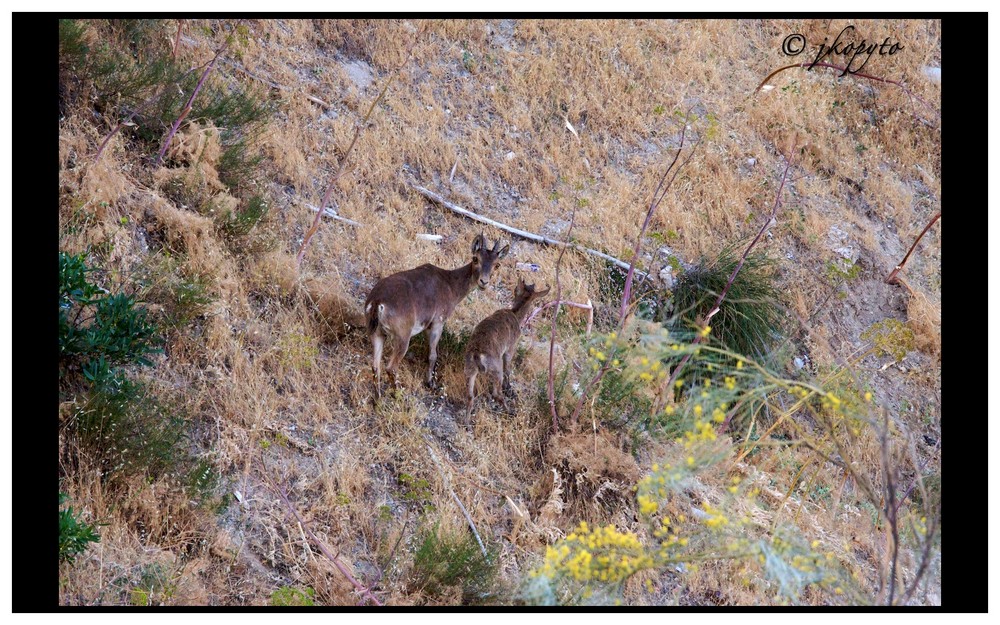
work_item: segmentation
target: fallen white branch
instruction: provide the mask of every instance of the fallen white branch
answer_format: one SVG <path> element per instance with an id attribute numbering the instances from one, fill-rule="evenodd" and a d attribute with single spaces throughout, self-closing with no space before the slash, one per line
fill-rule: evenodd
<path id="1" fill-rule="evenodd" d="M 589 337 L 593 326 L 593 314 L 594 308 L 591 300 L 588 297 L 588 302 L 585 304 L 567 301 L 558 302 L 554 301 L 547 302 L 541 306 L 535 308 L 522 324 L 525 328 L 529 327 L 534 318 L 544 310 L 559 303 L 560 305 L 574 307 L 588 310 L 588 321 L 586 331 L 586 336 Z"/>
<path id="2" fill-rule="evenodd" d="M 560 241 L 513 227 L 477 214 L 447 200 L 438 194 L 414 183 L 407 181 L 408 185 L 422 195 L 456 213 L 478 222 L 487 224 L 514 235 L 539 243 L 561 247 L 568 247 L 577 249 L 586 253 L 606 260 L 625 270 L 629 270 L 630 264 L 617 258 L 593 249 L 577 244 Z M 634 273 L 646 277 L 647 273 L 635 268 Z"/>
<path id="3" fill-rule="evenodd" d="M 341 216 L 332 209 L 330 208 L 323 209 L 323 216 L 331 218 L 348 224 L 357 227 L 363 226 L 361 223 Z M 310 204 L 306 204 L 307 208 L 315 212 L 321 211 L 319 208 Z"/>

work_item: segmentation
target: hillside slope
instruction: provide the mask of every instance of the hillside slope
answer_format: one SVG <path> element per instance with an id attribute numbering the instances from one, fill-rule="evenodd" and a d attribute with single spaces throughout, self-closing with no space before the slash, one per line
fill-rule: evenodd
<path id="1" fill-rule="evenodd" d="M 72 563 L 60 563 L 62 604 L 260 605 L 302 602 L 341 606 L 363 600 L 349 576 L 384 604 L 505 604 L 541 598 L 524 589 L 583 520 L 655 543 L 649 512 L 669 517 L 693 551 L 587 592 L 552 590 L 548 599 L 658 604 L 886 603 L 893 569 L 902 593 L 922 574 L 910 604 L 940 604 L 940 352 L 940 220 L 928 231 L 905 267 L 902 286 L 883 282 L 940 207 L 940 87 L 924 71 L 941 63 L 939 22 L 855 22 L 857 32 L 906 43 L 899 55 L 873 55 L 864 72 L 904 82 L 909 90 L 822 68 L 786 70 L 755 94 L 763 77 L 791 61 L 779 51 L 786 35 L 801 32 L 812 46 L 847 26 L 837 21 L 470 21 L 184 20 L 94 21 L 60 26 L 60 251 L 84 258 L 93 282 L 109 293 L 133 293 L 164 341 L 147 366 L 125 363 L 117 375 L 143 384 L 134 408 L 107 409 L 109 394 L 85 376 L 86 359 L 60 361 L 60 488 L 102 537 Z M 636 346 L 614 343 L 622 278 L 602 259 L 569 250 L 558 270 L 563 299 L 594 304 L 594 340 L 585 339 L 586 311 L 562 309 L 553 359 L 562 429 L 554 436 L 547 393 L 551 307 L 524 330 L 514 376 L 516 399 L 510 412 L 483 403 L 469 431 L 458 422 L 465 409 L 462 345 L 477 322 L 510 302 L 518 279 L 555 287 L 559 251 L 458 216 L 414 190 L 419 185 L 491 220 L 629 260 L 652 197 L 684 134 L 686 161 L 647 226 L 636 266 L 652 274 L 642 291 L 660 307 L 686 272 L 711 263 L 725 247 L 741 254 L 771 212 L 788 159 L 792 162 L 776 219 L 755 250 L 766 254 L 782 320 L 759 364 L 775 394 L 719 436 L 722 453 L 655 506 L 638 503 L 633 488 L 679 450 L 685 427 L 642 411 L 663 396 L 641 386 Z M 418 336 L 402 364 L 399 390 L 375 399 L 369 339 L 357 326 L 365 297 L 379 278 L 426 262 L 450 269 L 469 262 L 472 239 L 479 233 L 512 245 L 486 288 L 460 302 L 439 348 L 439 391 L 423 387 L 428 345 Z M 780 556 L 780 542 L 802 542 L 842 572 L 845 586 L 804 576 L 799 562 L 778 575 L 771 563 L 719 553 L 746 538 Z M 604 340 L 622 353 L 622 373 L 609 375 L 573 424 L 574 398 Z M 172 417 L 180 433 L 155 450 L 159 464 L 131 462 L 130 441 L 150 439 Z M 295 261 L 324 194 L 343 158 L 347 164 L 327 203 L 346 221 L 325 218 Z M 219 57 L 159 164 L 157 152 L 215 54 Z M 88 435 L 89 414 L 133 425 L 111 451 L 112 434 Z M 827 391 L 858 412 L 826 435 Z M 687 415 L 696 379 L 667 408 Z M 888 509 L 898 510 L 902 550 L 895 554 Z M 653 335 L 658 325 L 636 321 L 627 336 Z M 889 482 L 905 500 L 896 509 L 882 500 Z M 728 510 L 731 534 L 713 532 L 722 507 Z M 681 343 L 694 352 L 693 329 L 678 325 Z M 377 100 L 349 155 L 354 130 Z M 471 523 L 490 554 L 484 561 Z M 816 388 L 795 406 L 796 390 Z"/>

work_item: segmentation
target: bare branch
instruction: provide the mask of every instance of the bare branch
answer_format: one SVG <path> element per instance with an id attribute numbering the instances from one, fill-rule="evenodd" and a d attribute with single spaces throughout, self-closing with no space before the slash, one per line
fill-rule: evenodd
<path id="1" fill-rule="evenodd" d="M 562 302 L 561 297 L 561 288 L 560 273 L 562 258 L 568 246 L 563 245 L 560 251 L 555 268 L 555 278 L 556 294 L 555 305 L 556 309 L 552 317 L 549 346 L 549 354 L 547 387 L 550 409 L 553 421 L 553 433 L 558 432 L 558 418 L 555 399 L 554 384 L 554 351 L 557 328 L 557 320 L 560 306 Z M 574 205 L 566 238 L 571 240 L 571 234 L 575 223 L 576 203 Z"/>
<path id="2" fill-rule="evenodd" d="M 690 108 L 685 114 L 680 143 L 673 159 L 661 177 L 653 193 L 650 205 L 636 241 L 632 260 L 630 264 L 623 291 L 619 316 L 618 330 L 622 331 L 626 321 L 630 304 L 632 283 L 635 272 L 634 267 L 640 251 L 643 237 L 653 215 L 681 170 L 690 160 L 701 141 L 701 136 L 680 166 L 674 169 L 680 155 L 683 150 L 686 137 L 687 125 L 690 114 Z M 604 363 L 596 376 L 590 380 L 581 395 L 571 417 L 574 424 L 578 421 L 580 412 L 591 390 L 599 384 L 612 365 L 612 360 L 608 359 Z"/>
<path id="3" fill-rule="evenodd" d="M 380 606 L 384 605 L 372 594 L 371 589 L 361 584 L 315 534 L 307 522 L 302 517 L 291 503 L 283 489 L 278 488 L 270 478 L 265 468 L 261 473 L 271 489 L 279 496 L 287 508 L 321 551 L 336 567 L 355 588 L 376 605 Z"/>
<path id="4" fill-rule="evenodd" d="M 184 23 L 185 20 L 181 19 L 178 19 L 178 26 L 173 48 L 172 53 L 172 59 L 176 60 L 178 50 Z"/>
<path id="5" fill-rule="evenodd" d="M 941 216 L 940 210 L 928 223 L 920 234 L 916 239 L 903 259 L 885 279 L 885 283 L 890 284 L 894 284 L 898 283 L 898 279 L 897 275 L 903 268 L 919 242 L 931 227 Z"/>
<path id="6" fill-rule="evenodd" d="M 341 216 L 329 207 L 322 210 L 322 215 L 333 219 L 357 227 L 361 227 L 361 223 Z M 306 207 L 315 212 L 320 212 L 319 208 L 310 204 L 306 204 Z"/>
<path id="7" fill-rule="evenodd" d="M 593 314 L 594 306 L 589 298 L 586 304 L 561 300 L 560 305 L 573 307 L 588 310 L 588 322 L 586 330 L 586 334 L 589 338 L 593 324 Z M 550 301 L 534 309 L 530 315 L 523 322 L 522 327 L 529 327 L 534 318 L 546 309 L 556 305 L 557 301 Z"/>
<path id="8" fill-rule="evenodd" d="M 473 521 L 470 515 L 461 501 L 457 496 L 451 486 L 450 480 L 445 472 L 434 451 L 429 443 L 425 443 L 431 457 L 438 469 L 452 498 L 456 503 L 464 516 L 476 539 L 480 547 L 484 558 L 488 558 L 488 553 Z"/>
<path id="9" fill-rule="evenodd" d="M 148 106 L 161 98 L 168 90 L 162 85 L 154 93 L 151 97 L 137 107 L 123 120 L 116 125 L 112 130 L 103 140 L 94 158 L 94 162 L 97 163 L 108 143 L 114 135 L 118 133 L 122 128 L 130 123 L 132 119 Z M 190 73 L 203 68 L 207 65 L 207 63 L 200 66 L 192 68 L 187 71 L 171 84 L 177 84 Z"/>
<path id="10" fill-rule="evenodd" d="M 876 81 L 895 85 L 904 91 L 910 98 L 918 101 L 934 113 L 936 118 L 940 118 L 940 113 L 932 106 L 924 100 L 915 94 L 902 83 L 898 81 L 887 79 L 864 73 L 858 72 L 848 72 L 846 67 L 824 62 L 817 62 L 813 63 L 807 62 L 805 63 L 793 64 L 779 68 L 769 74 L 757 87 L 754 91 L 756 94 L 773 77 L 777 74 L 788 69 L 799 67 L 803 67 L 810 68 L 814 66 L 819 67 L 835 69 L 856 76 Z"/>
<path id="11" fill-rule="evenodd" d="M 393 82 L 402 68 L 412 57 L 413 49 L 423 30 L 422 28 L 413 39 L 402 62 L 391 73 L 388 79 L 362 119 L 355 127 L 355 131 L 352 140 L 347 149 L 339 160 L 338 167 L 319 205 L 323 208 L 327 206 L 334 189 L 338 184 L 340 178 L 344 172 L 348 159 L 356 144 L 362 130 L 367 124 L 374 110 L 384 97 Z M 321 221 L 322 213 L 318 212 L 309 230 L 305 234 L 296 258 L 297 265 L 301 265 L 307 246 L 314 234 L 318 231 Z"/>
<path id="12" fill-rule="evenodd" d="M 653 193 L 647 213 L 636 240 L 633 257 L 629 265 L 622 296 L 619 321 L 619 330 L 623 327 L 625 321 L 627 308 L 630 300 L 632 283 L 634 275 L 634 269 L 641 247 L 643 237 L 653 215 L 675 179 L 677 175 L 690 158 L 690 155 L 674 173 L 669 182 L 666 182 L 668 176 L 673 169 L 683 149 L 686 137 L 687 125 L 690 114 L 690 108 L 685 114 L 684 123 L 678 148 L 673 159 L 661 177 L 656 188 Z"/>

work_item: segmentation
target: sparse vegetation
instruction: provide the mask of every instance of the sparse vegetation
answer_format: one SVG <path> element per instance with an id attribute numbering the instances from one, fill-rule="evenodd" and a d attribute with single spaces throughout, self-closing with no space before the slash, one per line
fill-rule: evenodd
<path id="1" fill-rule="evenodd" d="M 751 99 L 746 96 L 778 64 L 783 34 L 801 31 L 811 43 L 840 32 L 845 20 L 733 21 L 590 20 L 219 20 L 214 19 L 61 20 L 59 24 L 59 360 L 60 603 L 70 605 L 614 605 L 941 605 L 940 228 L 924 228 L 941 205 L 940 127 L 931 112 L 942 92 L 922 71 L 941 60 L 940 21 L 852 21 L 860 34 L 905 40 L 908 54 L 874 57 L 867 69 L 907 86 L 799 70 L 774 73 Z M 429 346 L 421 333 L 398 367 L 399 387 L 376 399 L 362 302 L 380 278 L 425 263 L 452 268 L 471 261 L 469 243 L 479 234 L 511 245 L 485 290 L 473 288 L 449 316 L 439 343 L 435 391 L 424 387 Z M 548 307 L 522 329 L 515 356 L 513 410 L 482 412 L 469 429 L 459 427 L 466 393 L 461 357 L 475 324 L 510 302 L 519 277 L 594 308 Z M 540 245 L 441 209 L 411 189 L 419 184 L 491 220 L 637 262 L 630 281 L 620 266 L 555 245 Z M 740 260 L 747 239 L 760 234 L 716 315 L 703 322 Z M 882 280 L 924 231 L 895 286 Z"/>

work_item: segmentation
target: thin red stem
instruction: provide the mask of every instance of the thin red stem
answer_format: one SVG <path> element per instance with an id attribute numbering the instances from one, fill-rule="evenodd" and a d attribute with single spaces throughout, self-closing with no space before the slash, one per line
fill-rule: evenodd
<path id="1" fill-rule="evenodd" d="M 903 268 L 919 242 L 931 227 L 941 216 L 940 210 L 929 222 L 914 242 L 904 258 L 885 279 L 885 283 L 894 284 L 898 281 L 897 275 Z"/>
<path id="2" fill-rule="evenodd" d="M 720 307 L 749 254 L 768 229 L 775 218 L 781 205 L 781 197 L 792 162 L 792 156 L 786 159 L 786 165 L 776 197 L 772 212 L 768 215 L 756 236 L 747 247 L 730 276 L 725 286 L 712 308 L 698 324 L 702 327 L 706 326 L 712 317 L 719 312 Z M 662 407 L 666 391 L 672 386 L 691 357 L 693 352 L 688 352 L 675 368 L 673 373 L 658 390 L 659 397 L 653 411 L 655 415 Z M 693 342 L 694 346 L 700 343 L 705 339 L 700 332 Z M 793 145 L 791 153 L 793 157 L 797 145 Z"/>
<path id="3" fill-rule="evenodd" d="M 235 36 L 236 31 L 243 20 L 240 20 L 233 29 L 223 45 L 218 50 L 206 69 L 203 73 L 180 115 L 174 123 L 154 163 L 155 165 L 159 165 L 172 139 L 182 122 L 190 112 L 192 108 L 193 102 L 219 58 L 229 46 Z"/>
<path id="4" fill-rule="evenodd" d="M 767 76 L 758 86 L 754 92 L 758 92 L 772 77 L 781 72 L 791 68 L 800 67 L 812 68 L 813 66 L 836 69 L 857 76 L 871 80 L 895 85 L 900 88 L 910 97 L 918 101 L 933 112 L 936 117 L 940 117 L 940 113 L 924 100 L 915 94 L 899 81 L 891 80 L 868 74 L 859 72 L 848 72 L 846 67 L 824 62 L 819 62 L 813 63 L 807 62 L 805 63 L 793 64 L 779 68 Z"/>

